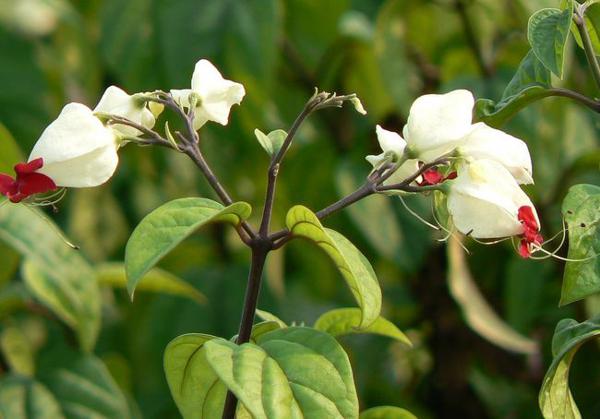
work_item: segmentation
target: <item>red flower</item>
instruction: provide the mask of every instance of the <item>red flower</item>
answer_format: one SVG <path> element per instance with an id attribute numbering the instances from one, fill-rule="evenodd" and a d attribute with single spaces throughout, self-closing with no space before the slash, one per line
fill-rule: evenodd
<path id="1" fill-rule="evenodd" d="M 521 236 L 521 240 L 519 246 L 519 255 L 524 258 L 529 258 L 531 255 L 531 249 L 534 244 L 540 246 L 543 242 L 543 238 L 539 231 L 540 229 L 532 208 L 529 206 L 523 206 L 518 209 L 518 219 L 523 226 L 524 231 Z"/>
<path id="2" fill-rule="evenodd" d="M 454 179 L 458 176 L 456 172 L 452 172 L 445 176 L 436 168 L 431 168 L 422 173 L 422 181 L 417 183 L 420 186 L 436 185 L 448 180 Z"/>
<path id="3" fill-rule="evenodd" d="M 12 203 L 17 203 L 30 196 L 35 194 L 49 192 L 57 189 L 55 182 L 47 176 L 36 171 L 43 167 L 43 159 L 39 158 L 27 163 L 18 163 L 14 168 L 16 174 L 16 178 L 0 173 L 0 194 L 5 195 Z"/>

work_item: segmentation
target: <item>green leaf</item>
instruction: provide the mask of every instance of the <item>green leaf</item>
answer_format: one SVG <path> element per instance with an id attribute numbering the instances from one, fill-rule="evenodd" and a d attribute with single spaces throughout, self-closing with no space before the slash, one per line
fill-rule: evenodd
<path id="1" fill-rule="evenodd" d="M 15 282 L 7 286 L 0 290 L 0 319 L 2 319 L 15 311 L 26 308 L 30 297 L 22 283 Z"/>
<path id="2" fill-rule="evenodd" d="M 280 325 L 281 329 L 287 327 L 287 324 L 282 320 L 280 318 L 269 312 L 257 309 L 256 310 L 256 314 L 260 319 L 264 320 L 264 321 L 275 322 Z"/>
<path id="3" fill-rule="evenodd" d="M 527 354 L 534 354 L 538 352 L 537 343 L 533 340 L 521 335 L 502 320 L 495 312 L 481 293 L 471 275 L 466 259 L 464 250 L 458 242 L 451 240 L 448 244 L 448 256 L 449 270 L 448 277 L 450 292 L 452 296 L 460 306 L 467 323 L 474 331 L 492 343 L 508 351 Z"/>
<path id="4" fill-rule="evenodd" d="M 26 376 L 33 376 L 35 370 L 34 351 L 32 346 L 26 335 L 18 328 L 14 326 L 9 326 L 4 329 L 0 336 L 0 348 L 7 364 L 9 365 L 11 372 Z"/>
<path id="5" fill-rule="evenodd" d="M 528 39 L 536 56 L 544 65 L 550 71 L 562 79 L 564 67 L 564 56 L 573 16 L 573 5 L 571 1 L 568 7 L 564 10 L 552 8 L 547 8 L 540 10 L 532 15 L 529 20 L 528 27 Z"/>
<path id="6" fill-rule="evenodd" d="M 350 364 L 346 354 L 334 338 L 322 332 L 302 327 L 290 327 L 265 334 L 258 341 L 258 345 L 247 343 L 240 346 L 222 339 L 212 339 L 204 345 L 206 358 L 212 368 L 252 415 L 255 419 L 286 418 L 298 418 L 307 416 L 347 419 L 358 418 L 358 403 Z"/>
<path id="7" fill-rule="evenodd" d="M 475 110 L 477 118 L 491 126 L 498 127 L 502 125 L 522 109 L 531 103 L 556 94 L 551 90 L 551 76 L 550 72 L 540 61 L 531 49 L 521 62 L 515 74 L 507 86 L 499 102 L 495 102 L 488 99 L 481 99 L 477 100 Z"/>
<path id="8" fill-rule="evenodd" d="M 65 419 L 65 418 L 57 401 L 44 385 L 23 376 L 11 376 L 4 376 L 0 381 L 0 418 L 11 419 Z"/>
<path id="9" fill-rule="evenodd" d="M 99 331 L 101 318 L 101 301 L 99 289 L 93 270 L 80 253 L 67 245 L 61 236 L 58 228 L 52 221 L 45 219 L 41 212 L 21 205 L 6 205 L 0 209 L 0 239 L 22 254 L 27 259 L 23 272 L 25 283 L 32 294 L 64 321 L 76 330 L 82 348 L 87 352 L 93 349 Z"/>
<path id="10" fill-rule="evenodd" d="M 220 417 L 224 406 L 224 402 L 227 389 L 211 368 L 206 358 L 205 343 L 215 338 L 214 336 L 202 334 L 187 334 L 178 337 L 169 343 L 164 353 L 164 368 L 168 384 L 173 398 L 184 419 L 193 418 L 205 418 Z"/>
<path id="11" fill-rule="evenodd" d="M 200 292 L 192 286 L 180 278 L 168 272 L 158 268 L 153 268 L 143 276 L 137 288 L 140 291 L 159 293 L 183 297 L 191 299 L 201 304 L 206 303 L 206 297 Z M 101 285 L 109 286 L 115 288 L 121 288 L 125 289 L 127 285 L 127 278 L 124 265 L 120 263 L 104 263 L 95 267 L 98 280 Z"/>
<path id="12" fill-rule="evenodd" d="M 312 241 L 325 251 L 332 259 L 349 286 L 361 310 L 362 315 L 359 326 L 365 328 L 374 322 L 379 316 L 381 309 L 381 291 L 374 271 L 370 263 L 358 249 L 345 237 L 333 230 L 324 228 L 315 214 L 307 208 L 302 206 L 296 206 L 290 209 L 286 217 L 286 226 L 295 237 L 302 237 Z"/>
<path id="13" fill-rule="evenodd" d="M 65 349 L 54 357 L 48 356 L 45 360 L 47 369 L 40 372 L 40 379 L 56 397 L 67 419 L 131 419 L 128 401 L 101 360 L 91 354 L 80 354 Z"/>
<path id="14" fill-rule="evenodd" d="M 272 130 L 269 134 L 265 134 L 258 129 L 255 129 L 254 133 L 256 137 L 260 144 L 267 153 L 272 156 L 278 153 L 280 149 L 288 135 L 286 131 L 280 129 L 273 131 Z"/>
<path id="15" fill-rule="evenodd" d="M 361 316 L 360 309 L 354 308 L 342 308 L 329 311 L 320 316 L 314 324 L 314 328 L 327 333 L 335 337 L 350 334 L 370 333 L 389 337 L 399 341 L 411 347 L 412 344 L 406 335 L 392 323 L 388 320 L 380 316 L 372 324 L 365 328 L 359 328 Z"/>
<path id="16" fill-rule="evenodd" d="M 251 208 L 247 203 L 239 202 L 226 207 L 214 201 L 203 198 L 184 198 L 171 201 L 154 210 L 144 218 L 134 230 L 127 244 L 125 254 L 125 264 L 127 275 L 127 288 L 132 298 L 139 282 L 145 274 L 153 267 L 168 253 L 180 243 L 202 226 L 211 222 L 225 222 L 237 225 L 250 216 Z"/>
<path id="17" fill-rule="evenodd" d="M 362 412 L 360 415 L 360 419 L 417 419 L 417 417 L 408 411 L 399 407 L 387 406 L 378 407 L 372 408 Z"/>
<path id="18" fill-rule="evenodd" d="M 562 212 L 568 227 L 569 245 L 568 258 L 573 260 L 566 263 L 561 294 L 560 305 L 568 304 L 582 299 L 590 295 L 600 292 L 600 232 L 600 191 L 600 187 L 593 185 L 575 185 L 569 191 L 563 202 Z"/>
<path id="19" fill-rule="evenodd" d="M 553 361 L 544 378 L 539 397 L 539 405 L 545 419 L 580 419 L 581 415 L 576 405 L 569 387 L 569 371 L 573 359 L 580 346 L 591 339 L 600 335 L 600 316 L 581 323 L 571 319 L 563 319 L 557 324 L 552 343 Z"/>
<path id="20" fill-rule="evenodd" d="M 597 2 L 592 2 L 585 10 L 584 18 L 587 30 L 594 50 L 596 55 L 600 54 L 600 38 L 599 34 L 600 26 L 600 4 Z M 576 24 L 574 22 L 571 27 L 571 31 L 576 41 L 580 48 L 583 48 L 582 40 Z"/>
<path id="21" fill-rule="evenodd" d="M 6 173 L 10 174 L 13 173 L 13 166 L 16 164 L 25 160 L 20 149 L 14 138 L 3 124 L 0 122 L 0 173 Z"/>

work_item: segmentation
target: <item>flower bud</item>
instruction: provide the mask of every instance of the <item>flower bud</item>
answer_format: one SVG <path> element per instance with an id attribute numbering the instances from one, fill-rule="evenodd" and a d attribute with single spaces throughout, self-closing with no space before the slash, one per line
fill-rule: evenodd
<path id="1" fill-rule="evenodd" d="M 94 112 L 119 116 L 150 129 L 155 125 L 155 115 L 146 107 L 146 101 L 139 98 L 134 95 L 130 95 L 121 89 L 115 86 L 110 86 L 104 93 L 94 110 Z M 135 137 L 142 134 L 138 129 L 122 124 L 115 124 L 110 126 L 121 135 L 128 137 Z"/>

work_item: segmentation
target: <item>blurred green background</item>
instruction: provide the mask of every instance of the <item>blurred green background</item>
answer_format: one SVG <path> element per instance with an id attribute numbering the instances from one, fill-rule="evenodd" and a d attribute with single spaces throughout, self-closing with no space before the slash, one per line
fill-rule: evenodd
<path id="1" fill-rule="evenodd" d="M 298 202 L 316 211 L 352 191 L 371 170 L 363 156 L 379 152 L 374 130 L 375 123 L 400 132 L 412 101 L 421 94 L 468 87 L 479 98 L 498 99 L 529 47 L 525 35 L 528 15 L 542 7 L 559 7 L 557 0 L 0 0 L 0 122 L 16 140 L 25 154 L 66 102 L 79 101 L 93 108 L 106 87 L 114 83 L 129 92 L 188 87 L 196 60 L 208 57 L 228 78 L 245 84 L 247 95 L 239 108 L 234 106 L 228 127 L 209 124 L 201 129 L 202 147 L 210 163 L 235 198 L 253 203 L 256 222 L 265 192 L 268 157 L 255 140 L 253 130 L 287 129 L 315 88 L 359 95 L 369 115 L 361 117 L 351 107 L 318 112 L 303 126 L 281 172 L 273 226 L 281 228 L 286 210 Z M 509 242 L 493 246 L 466 243 L 472 253 L 448 260 L 443 238 L 406 212 L 397 198 L 374 197 L 327 220 L 326 224 L 351 238 L 373 263 L 384 293 L 384 315 L 409 334 L 415 345 L 412 350 L 383 337 L 349 336 L 342 341 L 351 358 L 362 408 L 386 404 L 403 406 L 423 418 L 538 418 L 537 393 L 550 360 L 550 340 L 556 323 L 567 316 L 581 320 L 600 312 L 600 301 L 590 299 L 558 309 L 563 265 L 553 260 L 520 260 Z M 203 332 L 228 337 L 236 334 L 250 254 L 230 228 L 214 225 L 191 238 L 160 263 L 162 268 L 188 281 L 208 298 L 204 304 L 181 297 L 140 292 L 132 304 L 123 290 L 102 289 L 102 331 L 95 350 L 144 418 L 179 418 L 162 371 L 162 353 L 169 340 L 182 333 Z M 114 178 L 100 189 L 70 190 L 53 217 L 90 262 L 122 261 L 126 238 L 145 214 L 167 200 L 187 196 L 214 196 L 191 162 L 173 152 L 129 146 L 120 152 L 121 163 Z M 561 231 L 560 205 L 569 186 L 581 182 L 599 184 L 598 116 L 567 100 L 552 98 L 525 109 L 503 129 L 527 142 L 533 155 L 535 186 L 528 188 L 540 211 L 545 237 Z M 260 306 L 287 321 L 310 324 L 327 309 L 353 306 L 353 299 L 327 256 L 303 242 L 295 242 L 270 255 Z M 575 360 L 571 377 L 574 396 L 585 418 L 600 417 L 600 359 L 597 345 L 586 345 Z M 43 363 L 44 348 L 73 341 L 68 332 L 28 309 L 2 316 L 0 328 L 38 324 L 43 330 L 38 363 Z M 572 41 L 566 81 L 554 81 L 591 96 L 596 94 L 582 54 Z M 4 246 L 0 250 L 0 283 L 22 280 L 18 256 Z M 421 197 L 406 200 L 412 209 L 431 220 L 431 198 Z M 472 283 L 462 270 L 466 260 L 472 272 Z"/>

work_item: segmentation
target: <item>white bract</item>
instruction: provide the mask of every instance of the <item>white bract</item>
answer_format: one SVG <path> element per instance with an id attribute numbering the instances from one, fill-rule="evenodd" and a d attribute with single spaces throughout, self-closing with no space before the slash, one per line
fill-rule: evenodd
<path id="1" fill-rule="evenodd" d="M 504 132 L 490 127 L 482 123 L 476 123 L 458 147 L 458 153 L 462 156 L 472 159 L 492 159 L 503 165 L 514 177 L 519 184 L 534 184 L 532 176 L 532 164 L 531 159 L 527 145 L 523 141 Z"/>
<path id="2" fill-rule="evenodd" d="M 519 207 L 526 206 L 531 207 L 539 225 L 533 204 L 527 195 L 523 192 L 510 172 L 501 164 L 494 160 L 482 159 L 459 165 L 457 178 L 449 183 L 448 202 L 448 209 L 453 218 L 454 225 L 462 233 L 481 239 L 498 238 L 518 235 L 523 233 L 523 227 L 518 218 Z"/>
<path id="3" fill-rule="evenodd" d="M 94 110 L 94 112 L 113 115 L 125 118 L 150 130 L 155 124 L 155 116 L 148 108 L 145 101 L 138 98 L 134 95 L 130 95 L 121 89 L 115 86 L 110 86 L 104 93 Z M 120 134 L 126 137 L 135 137 L 142 134 L 140 131 L 133 127 L 121 124 L 115 124 L 110 126 Z"/>
<path id="4" fill-rule="evenodd" d="M 405 150 L 407 145 L 406 141 L 397 133 L 383 129 L 381 126 L 377 125 L 376 130 L 377 138 L 380 146 L 383 152 L 378 155 L 370 155 L 366 157 L 366 160 L 373 165 L 374 169 L 378 168 L 383 164 L 387 162 L 396 161 L 403 159 Z M 395 184 L 401 182 L 418 171 L 418 160 L 411 159 L 406 161 L 396 170 L 392 176 L 386 180 L 385 184 Z"/>
<path id="5" fill-rule="evenodd" d="M 196 63 L 192 78 L 191 89 L 175 90 L 170 91 L 176 101 L 182 106 L 188 108 L 193 104 L 195 104 L 194 128 L 197 130 L 201 127 L 208 121 L 216 122 L 222 125 L 227 125 L 231 106 L 235 104 L 240 104 L 245 94 L 245 90 L 243 85 L 223 78 L 221 74 L 215 66 L 205 58 Z"/>
<path id="6" fill-rule="evenodd" d="M 104 126 L 87 106 L 77 103 L 70 103 L 65 106 L 56 120 L 51 123 L 44 131 L 35 145 L 29 157 L 28 162 L 38 158 L 43 158 L 43 167 L 37 171 L 49 177 L 59 186 L 66 187 L 93 187 L 104 183 L 112 176 L 118 164 L 117 141 L 114 131 Z"/>

